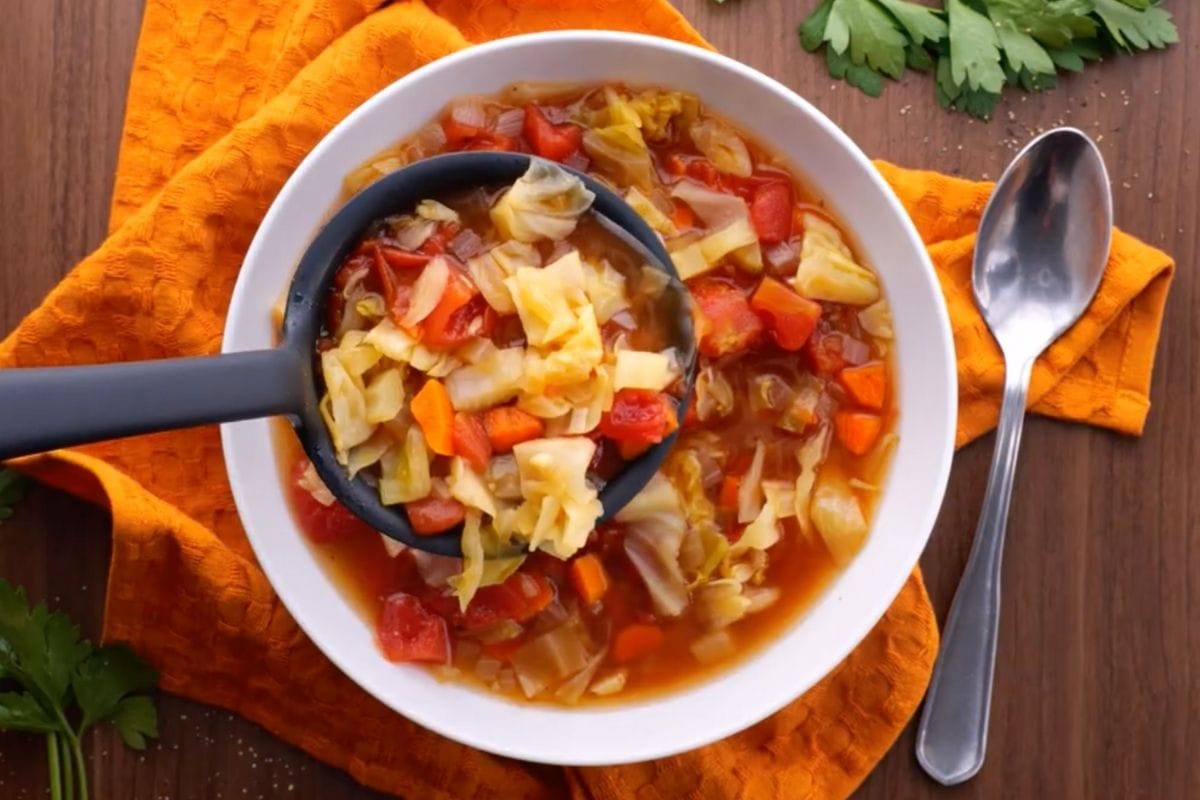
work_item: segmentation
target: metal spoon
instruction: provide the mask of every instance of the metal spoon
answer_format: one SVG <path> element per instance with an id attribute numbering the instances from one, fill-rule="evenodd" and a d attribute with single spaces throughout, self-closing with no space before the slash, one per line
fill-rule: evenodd
<path id="1" fill-rule="evenodd" d="M 313 238 L 297 267 L 288 293 L 281 342 L 272 349 L 208 357 L 180 358 L 107 365 L 0 370 L 0 460 L 56 448 L 144 433 L 282 414 L 291 422 L 306 453 L 330 491 L 354 513 L 377 530 L 414 548 L 443 555 L 461 555 L 460 528 L 429 537 L 414 533 L 401 506 L 383 506 L 377 489 L 359 476 L 352 479 L 335 457 L 333 444 L 318 408 L 319 392 L 313 362 L 314 345 L 321 328 L 329 284 L 347 254 L 371 223 L 390 214 L 411 210 L 422 198 L 483 186 L 507 185 L 529 169 L 531 155 L 502 152 L 461 152 L 423 159 L 385 176 L 348 200 Z M 660 238 L 618 194 L 592 178 L 575 173 L 596 196 L 590 212 L 611 237 L 667 277 L 661 294 L 655 298 L 684 371 L 684 392 L 677 404 L 678 418 L 683 420 L 694 382 L 696 349 L 687 293 Z M 606 518 L 616 513 L 648 482 L 675 443 L 676 432 L 625 465 L 598 493 Z"/>
<path id="2" fill-rule="evenodd" d="M 1112 223 L 1112 202 L 1108 176 L 1098 149 L 1084 133 L 1067 127 L 1048 132 L 1029 144 L 1003 174 L 981 220 L 972 275 L 975 299 L 1005 358 L 1005 385 L 994 454 L 983 507 L 966 569 L 953 601 L 917 735 L 916 756 L 926 772 L 943 785 L 953 785 L 971 779 L 984 763 L 1000 605 L 1000 572 L 1002 548 L 1032 366 L 1037 356 L 1079 319 L 1095 295 L 1109 254 Z"/>

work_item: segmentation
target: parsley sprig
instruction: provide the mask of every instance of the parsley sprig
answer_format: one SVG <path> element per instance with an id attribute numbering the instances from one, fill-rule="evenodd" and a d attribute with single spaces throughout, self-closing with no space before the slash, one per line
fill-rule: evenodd
<path id="1" fill-rule="evenodd" d="M 78 628 L 63 614 L 50 612 L 44 604 L 30 607 L 24 591 L 0 579 L 0 729 L 45 734 L 51 800 L 87 800 L 88 790 L 82 740 L 86 731 L 101 721 L 114 726 L 127 746 L 143 750 L 147 737 L 157 737 L 157 717 L 154 703 L 147 693 L 157 684 L 157 674 L 124 645 L 95 646 L 81 638 Z"/>
<path id="2" fill-rule="evenodd" d="M 907 69 L 933 72 L 940 105 L 989 120 L 1005 88 L 1013 85 L 1032 92 L 1053 88 L 1060 71 L 1078 72 L 1107 53 L 1161 49 L 1178 41 L 1178 33 L 1170 14 L 1160 7 L 1161 0 L 941 0 L 940 8 L 905 0 L 822 0 L 799 30 L 802 46 L 812 53 L 824 47 L 829 72 L 874 97 L 882 93 L 885 78 L 899 79 Z"/>

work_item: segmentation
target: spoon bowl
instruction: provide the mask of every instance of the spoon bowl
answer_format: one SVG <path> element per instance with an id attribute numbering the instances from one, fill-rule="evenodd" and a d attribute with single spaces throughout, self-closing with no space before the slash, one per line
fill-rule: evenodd
<path id="1" fill-rule="evenodd" d="M 321 335 L 329 286 L 345 258 L 373 222 L 393 214 L 410 211 L 422 200 L 476 187 L 511 185 L 529 168 L 533 155 L 505 152 L 461 152 L 424 159 L 384 176 L 348 200 L 324 225 L 300 258 L 287 294 L 281 339 L 275 348 L 210 357 L 182 358 L 98 366 L 0 370 L 0 392 L 5 412 L 0 418 L 0 460 L 88 442 L 199 425 L 279 415 L 287 417 L 320 477 L 339 500 L 374 529 L 411 547 L 442 555 L 461 556 L 460 528 L 432 536 L 414 534 L 403 508 L 383 505 L 377 489 L 359 476 L 352 480 L 340 462 L 318 407 L 320 394 L 314 356 L 316 339 Z M 658 302 L 671 325 L 666 337 L 676 349 L 683 374 L 683 392 L 677 403 L 678 420 L 685 416 L 694 381 L 696 349 L 688 295 L 660 238 L 614 191 L 584 174 L 571 170 L 595 196 L 589 212 L 619 244 L 668 277 Z M 605 519 L 619 511 L 653 476 L 675 442 L 677 431 L 629 463 L 598 492 Z"/>
<path id="2" fill-rule="evenodd" d="M 1067 128 L 1050 131 L 1028 145 L 1001 178 L 983 216 L 978 235 L 972 282 L 977 304 L 1005 355 L 1033 357 L 1063 333 L 1084 313 L 1098 287 L 1111 244 L 1112 203 L 1108 177 L 1101 155 L 1093 142 L 1078 130 Z"/>

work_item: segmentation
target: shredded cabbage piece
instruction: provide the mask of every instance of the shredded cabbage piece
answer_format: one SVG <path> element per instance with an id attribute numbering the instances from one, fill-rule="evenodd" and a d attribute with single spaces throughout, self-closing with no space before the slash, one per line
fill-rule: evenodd
<path id="1" fill-rule="evenodd" d="M 894 331 L 891 309 L 886 300 L 882 298 L 858 313 L 858 320 L 863 329 L 872 336 L 882 339 L 893 339 Z"/>
<path id="2" fill-rule="evenodd" d="M 393 444 L 391 437 L 383 429 L 375 431 L 367 441 L 352 448 L 348 453 L 346 467 L 348 476 L 352 479 L 362 470 L 373 465 L 378 462 Z"/>
<path id="3" fill-rule="evenodd" d="M 524 375 L 525 349 L 520 347 L 493 350 L 476 363 L 459 367 L 445 377 L 445 386 L 453 407 L 459 411 L 477 411 L 506 402 L 516 396 L 521 388 Z"/>
<path id="4" fill-rule="evenodd" d="M 598 323 L 602 325 L 618 313 L 629 307 L 629 301 L 626 295 L 626 284 L 624 275 L 606 262 L 598 264 L 585 263 L 584 267 L 585 283 L 585 293 L 592 306 Z"/>
<path id="5" fill-rule="evenodd" d="M 493 206 L 490 212 L 491 219 L 503 237 L 523 242 L 533 242 L 545 239 L 561 240 L 573 233 L 579 217 L 592 205 L 595 196 L 578 178 L 555 164 L 540 158 L 533 158 L 528 169 Z"/>
<path id="6" fill-rule="evenodd" d="M 626 193 L 625 200 L 646 222 L 651 228 L 666 237 L 674 236 L 678 233 L 678 229 L 670 218 L 644 194 L 637 187 L 631 187 Z"/>
<path id="7" fill-rule="evenodd" d="M 563 559 L 569 558 L 586 544 L 587 538 L 603 511 L 596 491 L 587 480 L 586 474 L 596 445 L 590 438 L 568 437 L 535 439 L 518 444 L 512 448 L 518 467 L 524 501 L 517 510 L 516 529 L 527 540 L 530 549 L 540 547 Z"/>
<path id="8" fill-rule="evenodd" d="M 618 521 L 626 524 L 628 529 L 624 542 L 625 552 L 645 583 L 657 612 L 666 616 L 679 616 L 688 605 L 688 588 L 679 563 L 680 550 L 687 528 L 679 492 L 660 471 L 646 485 L 615 517 Z"/>
<path id="9" fill-rule="evenodd" d="M 643 134 L 650 141 L 662 141 L 670 137 L 670 124 L 673 118 L 684 111 L 683 97 L 680 92 L 670 92 L 651 90 L 645 90 L 630 98 L 629 104 L 639 117 Z"/>
<path id="10" fill-rule="evenodd" d="M 617 183 L 631 185 L 649 191 L 654 184 L 653 167 L 648 149 L 638 124 L 624 122 L 603 127 L 585 129 L 582 139 L 583 148 L 590 158 L 602 169 L 611 175 Z"/>
<path id="11" fill-rule="evenodd" d="M 461 456 L 454 456 L 451 461 L 448 485 L 450 495 L 469 509 L 475 509 L 492 517 L 496 515 L 497 508 L 496 499 L 480 475 L 473 470 Z"/>
<path id="12" fill-rule="evenodd" d="M 820 534 L 835 562 L 840 566 L 847 564 L 859 550 L 868 533 L 868 525 L 857 496 L 840 476 L 821 475 L 814 490 L 810 510 L 813 525 Z"/>
<path id="13" fill-rule="evenodd" d="M 769 480 L 762 483 L 766 503 L 772 506 L 776 515 L 780 519 L 795 516 L 795 487 L 794 482 Z"/>
<path id="14" fill-rule="evenodd" d="M 869 306 L 881 298 L 878 278 L 870 271 L 855 262 L 839 231 L 827 222 L 814 214 L 805 214 L 803 220 L 805 231 L 802 243 L 800 262 L 792 282 L 798 292 L 811 299 L 843 303 L 855 306 Z"/>
<path id="15" fill-rule="evenodd" d="M 320 408 L 341 463 L 345 464 L 348 451 L 353 447 L 366 441 L 374 431 L 374 426 L 368 421 L 365 388 L 359 375 L 353 375 L 339 356 L 339 347 L 321 353 L 321 365 L 327 392 L 321 403 Z"/>
<path id="16" fill-rule="evenodd" d="M 716 267 L 716 263 L 710 263 L 705 257 L 704 252 L 699 242 L 692 242 L 676 250 L 669 251 L 672 262 L 681 280 L 686 280 L 709 271 Z"/>
<path id="17" fill-rule="evenodd" d="M 720 171 L 740 177 L 749 177 L 752 172 L 752 161 L 746 145 L 739 135 L 728 125 L 717 119 L 708 118 L 696 122 L 690 126 L 689 133 L 698 150 Z"/>
<path id="18" fill-rule="evenodd" d="M 403 409 L 405 397 L 402 368 L 393 367 L 381 371 L 365 386 L 366 418 L 369 423 L 378 424 L 395 418 Z"/>
<path id="19" fill-rule="evenodd" d="M 419 426 L 413 425 L 407 429 L 402 446 L 392 447 L 382 456 L 381 475 L 379 482 L 381 501 L 384 505 L 391 505 L 419 500 L 429 495 L 432 489 L 430 470 L 431 457 Z"/>
<path id="20" fill-rule="evenodd" d="M 756 444 L 751 464 L 742 478 L 738 488 L 738 522 L 743 524 L 751 522 L 759 515 L 763 504 L 762 477 L 764 465 L 766 448 L 760 439 Z"/>
<path id="21" fill-rule="evenodd" d="M 794 498 L 795 515 L 802 534 L 809 538 L 813 537 L 813 527 L 809 509 L 813 487 L 816 477 L 816 471 L 827 455 L 830 438 L 830 430 L 828 426 L 824 426 L 804 442 L 797 454 L 799 470 L 795 483 Z"/>
<path id="22" fill-rule="evenodd" d="M 751 602 L 743 593 L 743 585 L 734 579 L 725 578 L 708 582 L 697 590 L 696 601 L 696 610 L 701 620 L 713 631 L 725 628 L 741 619 L 749 612 Z"/>
<path id="23" fill-rule="evenodd" d="M 672 196 L 687 204 L 700 219 L 706 227 L 714 230 L 727 226 L 740 219 L 749 219 L 749 206 L 738 196 L 715 191 L 700 183 L 689 179 L 684 179 L 675 184 L 670 192 Z"/>
<path id="24" fill-rule="evenodd" d="M 734 400 L 732 387 L 722 373 L 710 365 L 705 365 L 697 376 L 695 390 L 697 415 L 703 421 L 726 416 L 732 412 Z"/>
<path id="25" fill-rule="evenodd" d="M 479 512 L 470 509 L 465 516 L 462 538 L 463 559 L 461 572 L 447 577 L 446 582 L 458 599 L 461 611 L 465 612 L 470 602 L 479 588 L 500 584 L 516 573 L 525 560 L 525 554 L 499 557 L 500 548 L 494 531 L 490 526 L 483 524 Z M 521 632 L 518 625 L 517 636 Z"/>
<path id="26" fill-rule="evenodd" d="M 734 559 L 750 550 L 764 551 L 768 549 L 778 541 L 780 536 L 778 520 L 773 506 L 768 503 L 764 503 L 757 517 L 745 528 L 741 537 L 731 545 L 728 555 L 729 559 Z"/>
<path id="27" fill-rule="evenodd" d="M 615 364 L 614 389 L 618 391 L 627 388 L 662 391 L 677 378 L 670 356 L 664 353 L 629 350 L 617 351 Z"/>
<path id="28" fill-rule="evenodd" d="M 699 246 L 706 262 L 714 265 L 727 255 L 751 246 L 757 248 L 758 242 L 757 235 L 748 217 L 739 219 L 701 239 Z M 760 271 L 762 267 L 761 252 L 757 259 L 757 267 L 753 267 L 755 259 L 751 258 L 739 262 L 739 266 L 745 267 L 750 264 L 751 271 Z"/>
<path id="29" fill-rule="evenodd" d="M 416 208 L 416 214 L 423 219 L 435 221 L 453 222 L 455 223 L 459 222 L 459 215 L 456 211 L 433 199 L 426 199 L 419 202 Z"/>

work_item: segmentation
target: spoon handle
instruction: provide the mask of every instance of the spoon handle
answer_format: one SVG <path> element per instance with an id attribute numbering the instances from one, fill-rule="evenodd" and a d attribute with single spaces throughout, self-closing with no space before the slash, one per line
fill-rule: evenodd
<path id="1" fill-rule="evenodd" d="M 1025 411 L 1032 359 L 1015 368 L 1008 364 L 996 443 L 983 506 L 966 569 L 955 594 L 943 635 L 941 649 L 927 694 L 917 736 L 916 755 L 924 770 L 939 783 L 949 786 L 966 781 L 977 773 L 984 762 L 1000 608 L 1000 578 L 1003 544 Z"/>
<path id="2" fill-rule="evenodd" d="M 181 358 L 104 365 L 0 370 L 0 460 L 61 447 L 157 431 L 277 414 L 296 413 L 303 407 L 302 356 L 287 348 L 205 357 Z"/>

